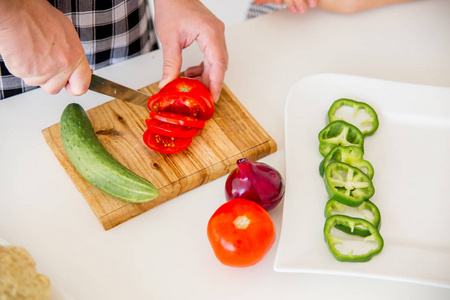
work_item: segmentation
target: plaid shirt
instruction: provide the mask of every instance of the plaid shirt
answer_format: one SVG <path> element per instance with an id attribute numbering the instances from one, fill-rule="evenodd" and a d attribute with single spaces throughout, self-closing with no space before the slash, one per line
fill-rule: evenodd
<path id="1" fill-rule="evenodd" d="M 94 70 L 112 64 L 123 61 L 129 58 L 148 52 L 157 48 L 156 37 L 147 0 L 48 0 L 49 3 L 62 12 L 72 21 L 79 36 L 90 66 Z M 28 86 L 20 79 L 10 74 L 0 55 L 0 100 L 36 88 Z"/>
<path id="2" fill-rule="evenodd" d="M 251 4 L 247 13 L 247 19 L 251 19 L 259 16 L 265 14 L 269 13 L 283 9 L 287 7 L 284 3 L 279 5 L 270 3 L 268 4 L 261 4 L 259 5 Z"/>

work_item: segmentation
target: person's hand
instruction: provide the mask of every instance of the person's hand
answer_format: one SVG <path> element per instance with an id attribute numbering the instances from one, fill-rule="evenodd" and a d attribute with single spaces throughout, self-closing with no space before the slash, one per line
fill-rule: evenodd
<path id="1" fill-rule="evenodd" d="M 0 0 L 0 53 L 9 71 L 15 76 L 23 79 L 28 86 L 40 86 L 48 93 L 55 94 L 65 87 L 70 94 L 77 95 L 84 94 L 88 89 L 90 83 L 91 71 L 79 38 L 73 25 L 65 15 L 51 5 L 45 0 Z"/>
<path id="2" fill-rule="evenodd" d="M 160 87 L 173 80 L 178 77 L 181 69 L 182 61 L 182 50 L 196 41 L 200 49 L 205 54 L 204 61 L 198 66 L 192 67 L 185 70 L 185 75 L 189 77 L 198 77 L 209 89 L 216 102 L 219 97 L 228 63 L 228 55 L 226 47 L 224 31 L 226 26 L 217 18 L 198 0 L 155 0 L 155 23 L 156 31 L 161 42 L 164 59 L 163 68 L 163 76 L 160 82 Z"/>
<path id="3" fill-rule="evenodd" d="M 307 12 L 308 7 L 312 8 L 316 7 L 319 0 L 254 0 L 254 4 L 258 5 L 260 4 L 273 3 L 278 5 L 282 4 L 286 4 L 287 7 L 291 12 L 303 14 Z"/>
<path id="4" fill-rule="evenodd" d="M 255 0 L 253 4 L 262 4 L 269 3 L 282 4 L 286 4 L 290 11 L 295 13 L 299 13 L 303 14 L 307 11 L 307 7 L 312 8 L 316 7 L 320 9 L 336 13 L 345 14 L 350 14 L 387 5 L 399 3 L 409 2 L 415 0 L 346 0 Z"/>

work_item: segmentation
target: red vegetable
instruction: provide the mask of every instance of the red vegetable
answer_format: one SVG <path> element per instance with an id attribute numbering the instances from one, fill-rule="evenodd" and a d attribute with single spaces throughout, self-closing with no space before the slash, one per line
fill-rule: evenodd
<path id="1" fill-rule="evenodd" d="M 209 220 L 207 228 L 207 235 L 210 243 L 216 256 L 220 262 L 226 265 L 234 267 L 246 267 L 254 265 L 263 259 L 271 248 L 275 240 L 276 234 L 275 227 L 268 213 L 259 205 L 252 201 L 241 199 L 234 199 L 220 206 Z"/>
<path id="2" fill-rule="evenodd" d="M 156 113 L 150 112 L 150 118 L 171 124 L 180 125 L 184 126 L 197 128 L 202 129 L 205 125 L 205 121 L 203 120 L 198 120 L 194 118 L 178 114 L 172 113 Z"/>
<path id="3" fill-rule="evenodd" d="M 157 134 L 158 134 L 170 137 L 178 137 L 185 138 L 194 136 L 199 132 L 199 128 L 192 128 L 184 126 L 167 123 L 153 119 L 146 119 L 146 123 L 149 130 Z"/>
<path id="4" fill-rule="evenodd" d="M 186 149 L 190 145 L 192 141 L 191 137 L 186 138 L 172 137 L 165 136 L 157 134 L 148 129 L 144 132 L 143 139 L 145 144 L 151 149 L 158 152 L 165 154 L 174 154 L 182 151 Z"/>
<path id="5" fill-rule="evenodd" d="M 225 187 L 225 194 L 227 201 L 236 198 L 244 198 L 255 202 L 259 204 L 268 211 L 277 206 L 284 196 L 285 188 L 284 180 L 279 172 L 270 166 L 264 163 L 252 162 L 246 158 L 242 158 L 237 161 L 237 169 L 230 173 L 227 179 Z"/>
<path id="6" fill-rule="evenodd" d="M 169 83 L 160 90 L 160 92 L 150 97 L 148 103 L 148 108 L 151 112 L 158 113 L 174 113 L 191 117 L 201 120 L 207 120 L 213 117 L 214 111 L 214 101 L 208 89 L 199 80 L 188 78 L 177 78 Z"/>
<path id="7" fill-rule="evenodd" d="M 214 111 L 214 101 L 209 91 L 204 84 L 198 80 L 189 78 L 178 78 L 166 84 L 157 94 L 150 97 L 147 104 L 150 111 L 150 119 L 145 120 L 148 128 L 143 137 L 145 144 L 150 148 L 156 151 L 167 154 L 173 154 L 184 150 L 192 143 L 192 137 L 196 135 L 200 129 L 205 126 L 205 121 L 213 117 Z"/>

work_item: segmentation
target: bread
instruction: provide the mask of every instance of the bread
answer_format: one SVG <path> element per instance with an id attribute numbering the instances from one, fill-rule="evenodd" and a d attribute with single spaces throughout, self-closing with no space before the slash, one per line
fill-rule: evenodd
<path id="1" fill-rule="evenodd" d="M 20 247 L 10 246 L 0 247 L 0 300 L 49 300 L 51 292 L 50 287 L 50 280 L 44 275 L 37 273 L 35 262 L 27 250 Z"/>

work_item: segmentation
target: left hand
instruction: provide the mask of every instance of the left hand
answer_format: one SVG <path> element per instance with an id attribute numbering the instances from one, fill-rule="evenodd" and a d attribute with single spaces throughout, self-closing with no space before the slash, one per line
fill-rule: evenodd
<path id="1" fill-rule="evenodd" d="M 182 50 L 197 41 L 200 49 L 205 55 L 204 61 L 198 66 L 188 68 L 185 72 L 186 76 L 193 77 L 198 77 L 209 89 L 216 102 L 219 97 L 228 64 L 228 55 L 226 47 L 224 31 L 226 26 L 216 17 L 198 0 L 155 0 L 155 23 L 156 31 L 161 42 L 164 59 L 163 68 L 163 76 L 160 82 L 160 87 L 173 80 L 179 76 L 182 62 Z"/>

